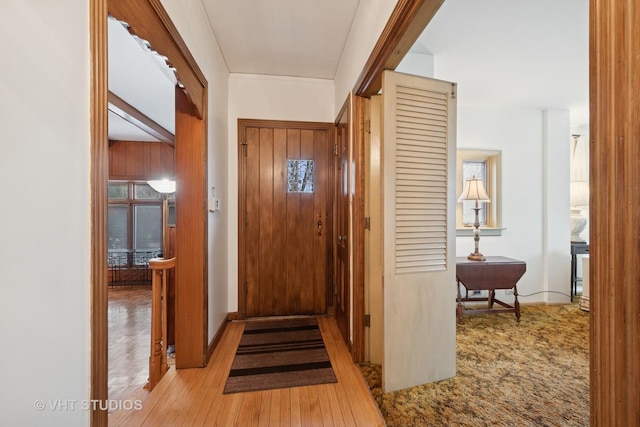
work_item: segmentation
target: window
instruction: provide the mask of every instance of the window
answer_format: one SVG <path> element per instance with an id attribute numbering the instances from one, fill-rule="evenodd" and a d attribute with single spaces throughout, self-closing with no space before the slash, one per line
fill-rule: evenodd
<path id="1" fill-rule="evenodd" d="M 140 205 L 138 204 L 133 206 L 134 212 L 134 238 L 133 245 L 134 249 L 141 249 L 158 248 L 162 246 L 162 219 L 161 206 L 157 205 Z"/>
<path id="2" fill-rule="evenodd" d="M 456 196 L 462 192 L 465 181 L 474 177 L 482 179 L 487 193 L 491 201 L 487 203 L 480 203 L 479 221 L 483 230 L 482 235 L 500 235 L 502 230 L 501 213 L 501 152 L 496 150 L 478 150 L 458 149 L 457 154 L 457 167 Z M 472 226 L 475 221 L 474 202 L 457 203 L 456 210 L 456 221 L 457 235 L 463 235 L 472 234 Z"/>
<path id="3" fill-rule="evenodd" d="M 288 160 L 287 165 L 287 171 L 288 175 L 287 184 L 287 192 L 309 193 L 313 193 L 313 168 L 314 164 L 313 160 Z"/>
<path id="4" fill-rule="evenodd" d="M 126 249 L 128 244 L 127 231 L 127 205 L 109 205 L 108 210 L 108 249 Z"/>
<path id="5" fill-rule="evenodd" d="M 141 182 L 130 182 L 110 181 L 108 189 L 109 202 L 108 209 L 108 251 L 118 250 L 159 251 L 162 245 L 162 196 L 145 183 Z M 173 214 L 173 207 L 171 201 L 176 199 L 170 197 L 170 210 Z"/>
<path id="6" fill-rule="evenodd" d="M 486 172 L 487 164 L 487 160 L 463 160 L 462 165 L 462 181 L 463 187 L 467 180 L 476 178 L 481 180 L 485 189 L 487 188 L 487 176 Z M 475 205 L 475 201 L 462 201 L 462 221 L 465 226 L 471 226 L 475 224 L 475 213 L 474 209 Z M 478 212 L 479 223 L 482 226 L 487 224 L 487 217 L 486 213 L 487 209 L 487 202 L 480 202 L 478 206 L 480 208 Z"/>

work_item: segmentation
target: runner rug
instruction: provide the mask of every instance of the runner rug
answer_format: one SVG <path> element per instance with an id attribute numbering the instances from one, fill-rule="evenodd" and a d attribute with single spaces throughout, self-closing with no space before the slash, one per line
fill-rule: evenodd
<path id="1" fill-rule="evenodd" d="M 224 389 L 225 394 L 232 393 L 312 385 L 337 382 L 317 322 L 316 318 L 293 318 L 265 321 L 247 322 Z"/>

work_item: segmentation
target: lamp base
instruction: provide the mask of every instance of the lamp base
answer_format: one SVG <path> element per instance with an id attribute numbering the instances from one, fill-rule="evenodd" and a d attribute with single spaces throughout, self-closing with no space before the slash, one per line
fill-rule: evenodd
<path id="1" fill-rule="evenodd" d="M 479 261 L 485 261 L 486 259 L 482 254 L 478 252 L 473 252 L 475 253 L 471 253 L 467 258 L 470 260 Z"/>
<path id="2" fill-rule="evenodd" d="M 570 223 L 571 241 L 578 242 L 585 242 L 585 241 L 580 234 L 582 233 L 586 226 L 587 220 L 581 210 L 577 208 L 572 208 L 571 210 Z"/>

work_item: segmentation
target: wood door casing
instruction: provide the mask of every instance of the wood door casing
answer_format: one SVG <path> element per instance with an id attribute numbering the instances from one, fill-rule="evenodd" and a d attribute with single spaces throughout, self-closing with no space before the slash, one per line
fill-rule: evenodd
<path id="1" fill-rule="evenodd" d="M 332 203 L 330 177 L 333 124 L 265 121 L 257 120 L 239 120 L 240 195 L 239 200 L 239 310 L 242 315 L 250 317 L 301 314 L 321 314 L 327 312 L 327 298 L 331 257 L 329 252 L 332 226 Z M 287 191 L 287 164 L 289 160 L 313 160 L 313 193 Z"/>
<path id="2" fill-rule="evenodd" d="M 350 209 L 349 202 L 349 129 L 350 97 L 338 121 L 336 134 L 337 156 L 335 189 L 336 195 L 336 244 L 335 267 L 335 314 L 338 327 L 346 343 L 350 345 L 350 289 L 349 216 Z"/>

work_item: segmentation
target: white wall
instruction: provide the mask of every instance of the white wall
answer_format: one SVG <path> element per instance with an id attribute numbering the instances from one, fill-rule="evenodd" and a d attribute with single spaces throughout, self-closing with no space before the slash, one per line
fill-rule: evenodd
<path id="1" fill-rule="evenodd" d="M 480 252 L 486 255 L 500 255 L 524 260 L 527 264 L 527 271 L 518 284 L 519 300 L 526 303 L 553 302 L 568 302 L 570 289 L 569 184 L 571 118 L 567 110 L 549 110 L 486 106 L 465 104 L 465 90 L 472 90 L 466 82 L 458 82 L 458 128 L 457 144 L 459 149 L 502 150 L 502 226 L 506 228 L 500 236 L 481 235 Z M 405 56 L 398 70 L 446 80 L 447 76 L 438 72 L 438 57 L 416 53 Z M 474 248 L 473 236 L 465 236 L 456 238 L 457 256 L 467 256 Z M 499 295 L 504 296 L 504 291 L 497 291 Z M 506 296 L 507 301 L 513 297 Z"/>
<path id="2" fill-rule="evenodd" d="M 396 4 L 395 0 L 370 0 L 359 2 L 358 8 L 334 79 L 335 83 L 335 117 L 339 112 L 346 100 L 349 93 L 353 88 L 369 57 Z"/>
<path id="3" fill-rule="evenodd" d="M 434 73 L 434 59 L 433 55 L 427 53 L 413 52 L 408 52 L 398 65 L 395 70 L 397 72 L 427 77 L 433 77 Z"/>
<path id="4" fill-rule="evenodd" d="M 91 250 L 90 157 L 90 97 L 89 2 L 82 0 L 63 0 L 52 2 L 33 0 L 4 0 L 0 17 L 0 54 L 5 65 L 0 69 L 0 112 L 2 135 L 0 162 L 0 222 L 3 228 L 0 247 L 0 330 L 3 377 L 0 383 L 0 426 L 80 426 L 89 424 L 89 412 L 77 409 L 53 410 L 58 401 L 89 400 L 90 362 L 90 256 Z M 42 411 L 35 408 L 38 399 L 46 406 Z"/>
<path id="5" fill-rule="evenodd" d="M 228 248 L 229 270 L 228 311 L 233 312 L 238 310 L 238 232 L 238 141 L 237 124 L 239 118 L 323 122 L 335 122 L 334 103 L 334 84 L 331 80 L 239 74 L 231 74 L 229 80 L 229 130 L 228 173 L 227 180 L 229 184 L 227 208 L 229 219 L 229 231 L 230 235 Z"/>
<path id="6" fill-rule="evenodd" d="M 500 255 L 520 259 L 527 263 L 527 271 L 518 284 L 521 302 L 557 301 L 561 295 L 544 292 L 549 290 L 566 293 L 568 303 L 569 283 L 569 192 L 569 154 L 567 149 L 569 137 L 569 117 L 566 111 L 545 112 L 534 109 L 507 109 L 458 106 L 458 148 L 502 150 L 502 224 L 505 229 L 500 236 L 481 235 L 480 250 L 484 255 Z M 458 256 L 464 256 L 473 251 L 473 237 L 457 237 L 456 243 Z"/>
<path id="7" fill-rule="evenodd" d="M 208 83 L 208 196 L 212 198 L 214 186 L 217 199 L 221 199 L 221 211 L 208 213 L 208 338 L 210 342 L 225 320 L 228 311 L 229 271 L 228 243 L 230 234 L 235 235 L 234 228 L 230 228 L 230 213 L 229 207 L 230 182 L 236 183 L 227 179 L 229 166 L 227 161 L 229 153 L 228 136 L 228 69 L 207 19 L 203 4 L 198 0 L 163 0 L 163 4 L 206 78 Z"/>
<path id="8" fill-rule="evenodd" d="M 5 83 L 0 86 L 0 116 L 2 120 L 3 140 L 0 161 L 0 222 L 5 225 L 0 247 L 2 296 L 0 300 L 0 336 L 3 342 L 2 361 L 5 368 L 0 388 L 0 425 L 84 426 L 89 424 L 89 412 L 80 408 L 81 402 L 90 398 L 90 283 L 91 222 L 90 181 L 90 63 L 88 2 L 79 0 L 48 2 L 28 0 L 8 0 L 3 3 L 0 19 L 0 54 L 11 67 L 3 67 L 0 76 Z M 226 198 L 227 122 L 227 71 L 205 19 L 200 1 L 172 1 L 163 2 L 209 81 L 209 160 L 210 184 L 218 186 L 219 195 Z M 209 215 L 210 246 L 209 335 L 213 334 L 227 310 L 227 216 L 223 213 Z M 35 409 L 39 399 L 44 405 L 44 411 Z"/>
<path id="9" fill-rule="evenodd" d="M 552 303 L 570 302 L 570 295 L 567 295 L 567 286 L 570 282 L 570 223 L 569 171 L 570 159 L 570 151 L 566 140 L 570 139 L 569 110 L 544 110 L 543 115 L 543 198 L 542 202 L 543 212 L 543 288 L 545 301 Z"/>

